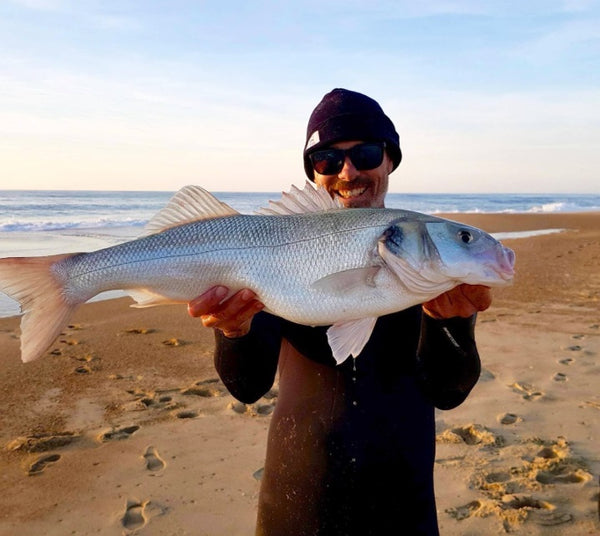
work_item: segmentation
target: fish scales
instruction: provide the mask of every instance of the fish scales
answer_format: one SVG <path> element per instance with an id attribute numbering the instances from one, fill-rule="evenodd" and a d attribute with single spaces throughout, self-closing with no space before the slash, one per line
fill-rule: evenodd
<path id="1" fill-rule="evenodd" d="M 70 301 L 86 300 L 105 290 L 147 287 L 175 301 L 187 302 L 214 284 L 224 284 L 234 291 L 245 287 L 252 288 L 270 309 L 298 320 L 311 323 L 327 323 L 333 309 L 344 306 L 356 312 L 354 297 L 344 295 L 323 300 L 322 294 L 311 289 L 311 284 L 328 274 L 372 265 L 378 238 L 390 221 L 390 215 L 377 210 L 364 209 L 357 212 L 342 210 L 329 213 L 282 216 L 258 216 L 242 215 L 190 223 L 133 241 L 97 251 L 73 256 L 60 263 L 56 269 L 67 283 L 65 292 Z"/>

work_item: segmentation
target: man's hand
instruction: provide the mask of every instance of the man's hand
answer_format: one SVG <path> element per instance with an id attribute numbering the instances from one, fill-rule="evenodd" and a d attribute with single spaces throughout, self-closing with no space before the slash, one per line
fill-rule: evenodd
<path id="1" fill-rule="evenodd" d="M 491 304 L 491 292 L 488 286 L 476 285 L 472 285 L 462 284 L 423 304 L 423 309 L 425 313 L 434 318 L 439 319 L 455 317 L 459 317 L 468 318 L 477 312 L 486 310 Z"/>
<path id="2" fill-rule="evenodd" d="M 249 332 L 252 319 L 255 314 L 264 308 L 264 304 L 256 299 L 256 295 L 251 289 L 243 289 L 224 300 L 229 291 L 227 287 L 221 286 L 215 286 L 188 303 L 188 313 L 194 317 L 200 317 L 204 326 L 221 330 L 225 336 L 230 338 L 241 337 Z"/>

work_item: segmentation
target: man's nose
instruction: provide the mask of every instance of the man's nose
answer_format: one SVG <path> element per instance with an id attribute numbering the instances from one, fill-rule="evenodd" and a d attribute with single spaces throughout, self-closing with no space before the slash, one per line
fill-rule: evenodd
<path id="1" fill-rule="evenodd" d="M 344 160 L 344 164 L 341 170 L 338 174 L 338 176 L 340 179 L 349 181 L 355 179 L 359 174 L 359 172 L 354 165 L 351 160 L 347 155 Z"/>

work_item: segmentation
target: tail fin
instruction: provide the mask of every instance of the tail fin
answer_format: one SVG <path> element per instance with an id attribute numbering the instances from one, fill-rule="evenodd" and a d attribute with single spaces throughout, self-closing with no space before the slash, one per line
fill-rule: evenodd
<path id="1" fill-rule="evenodd" d="M 28 362 L 39 358 L 52 343 L 67 323 L 71 315 L 80 304 L 68 304 L 63 292 L 64 287 L 52 270 L 52 266 L 59 261 L 71 256 L 71 254 L 37 257 L 17 257 L 0 259 L 0 291 L 4 292 L 20 304 L 22 316 L 21 323 L 21 357 L 23 362 Z"/>

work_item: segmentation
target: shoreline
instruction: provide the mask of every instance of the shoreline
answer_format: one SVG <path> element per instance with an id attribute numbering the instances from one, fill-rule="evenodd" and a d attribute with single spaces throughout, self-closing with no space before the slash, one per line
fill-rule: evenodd
<path id="1" fill-rule="evenodd" d="M 0 499 L 0 535 L 43 533 L 49 535 L 188 534 L 218 536 L 252 536 L 269 416 L 277 400 L 276 388 L 252 406 L 235 402 L 218 379 L 212 361 L 213 335 L 179 305 L 133 310 L 129 297 L 88 303 L 81 307 L 45 357 L 24 365 L 19 358 L 19 317 L 0 318 L 0 386 L 5 402 L 0 419 L 0 468 L 6 492 Z M 600 212 L 547 214 L 455 214 L 444 216 L 493 232 L 514 232 L 563 227 L 563 232 L 502 241 L 516 251 L 516 275 L 514 286 L 493 290 L 494 304 L 477 319 L 476 338 L 482 362 L 482 377 L 465 403 L 451 411 L 436 411 L 437 445 L 435 476 L 441 536 L 513 534 L 520 536 L 579 536 L 598 533 L 600 405 Z"/>

